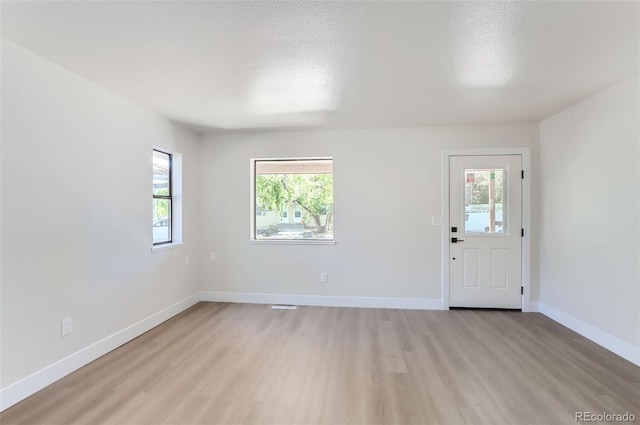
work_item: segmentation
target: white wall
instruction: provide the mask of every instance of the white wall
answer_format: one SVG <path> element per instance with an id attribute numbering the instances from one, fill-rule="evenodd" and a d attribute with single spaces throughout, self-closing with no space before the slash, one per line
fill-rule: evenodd
<path id="1" fill-rule="evenodd" d="M 1 387 L 5 389 L 48 366 L 195 294 L 198 289 L 197 271 L 198 193 L 199 141 L 198 136 L 141 107 L 71 73 L 9 42 L 2 42 L 2 133 L 1 192 L 2 196 L 1 319 Z M 151 151 L 155 144 L 184 154 L 184 247 L 152 255 Z M 60 337 L 60 319 L 73 317 L 73 334 Z M 192 255 L 191 265 L 185 265 L 185 255 Z"/>
<path id="2" fill-rule="evenodd" d="M 197 299 L 198 290 L 210 291 L 213 297 L 255 294 L 338 297 L 384 297 L 412 307 L 438 306 L 441 298 L 441 228 L 429 225 L 431 217 L 442 215 L 441 149 L 531 147 L 533 164 L 532 299 L 547 314 L 630 359 L 640 359 L 640 217 L 639 87 L 637 75 L 547 120 L 540 124 L 331 131 L 259 132 L 207 135 L 201 142 L 196 134 L 8 42 L 2 41 L 1 272 L 1 359 L 0 386 L 3 391 L 125 329 L 141 330 L 139 323 L 165 310 L 172 314 Z M 249 245 L 251 207 L 250 203 L 249 158 L 293 156 L 333 156 L 335 168 L 335 246 Z M 151 254 L 151 147 L 161 146 L 184 154 L 184 247 Z M 73 316 L 74 332 L 60 338 L 60 319 Z M 329 272 L 329 283 L 319 284 L 319 272 Z M 207 261 L 209 251 L 217 252 L 217 262 Z M 540 173 L 536 168 L 540 130 Z"/>
<path id="3" fill-rule="evenodd" d="M 640 365 L 640 275 L 638 266 L 640 257 L 639 159 L 640 132 L 639 83 L 636 75 L 542 122 L 540 126 L 540 182 L 541 204 L 540 227 L 540 309 L 546 314 Z"/>
<path id="4" fill-rule="evenodd" d="M 537 123 L 507 126 L 454 127 L 407 129 L 277 132 L 209 135 L 203 139 L 202 154 L 203 250 L 217 252 L 217 262 L 202 262 L 202 281 L 204 291 L 230 292 L 228 299 L 237 299 L 236 293 L 336 297 L 388 297 L 410 306 L 438 308 L 441 304 L 441 227 L 431 226 L 431 217 L 442 215 L 441 150 L 446 149 L 490 147 L 531 147 L 536 156 L 538 136 Z M 250 244 L 250 157 L 290 157 L 329 156 L 334 157 L 335 246 L 261 245 Z M 328 284 L 319 283 L 319 272 L 328 272 Z M 537 288 L 534 281 L 534 299 L 537 300 Z"/>

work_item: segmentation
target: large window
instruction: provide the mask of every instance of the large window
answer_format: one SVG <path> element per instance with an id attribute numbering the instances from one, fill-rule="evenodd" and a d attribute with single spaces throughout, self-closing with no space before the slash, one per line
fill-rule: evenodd
<path id="1" fill-rule="evenodd" d="M 172 189 L 172 155 L 168 153 L 153 149 L 153 245 L 172 243 L 172 202 L 173 198 Z"/>
<path id="2" fill-rule="evenodd" d="M 316 159 L 260 159 L 252 160 L 254 178 L 253 199 L 254 205 L 253 238 L 257 240 L 333 240 L 333 160 L 329 158 Z"/>

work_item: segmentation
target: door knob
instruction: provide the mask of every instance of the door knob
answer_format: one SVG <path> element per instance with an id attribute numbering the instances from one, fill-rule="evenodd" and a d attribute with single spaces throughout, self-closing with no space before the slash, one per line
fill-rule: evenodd
<path id="1" fill-rule="evenodd" d="M 451 240 L 452 243 L 464 242 L 464 240 L 460 239 L 459 239 L 456 237 L 452 237 Z"/>

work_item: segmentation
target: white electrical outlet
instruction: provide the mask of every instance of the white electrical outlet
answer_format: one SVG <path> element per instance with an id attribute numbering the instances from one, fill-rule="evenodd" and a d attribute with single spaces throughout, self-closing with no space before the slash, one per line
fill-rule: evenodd
<path id="1" fill-rule="evenodd" d="M 65 336 L 71 333 L 72 331 L 72 318 L 66 318 L 61 321 L 61 336 Z"/>
<path id="2" fill-rule="evenodd" d="M 323 283 L 327 283 L 328 279 L 328 276 L 326 272 L 322 272 L 321 274 L 320 272 L 320 282 Z"/>
<path id="3" fill-rule="evenodd" d="M 435 226 L 441 226 L 442 224 L 442 217 L 440 216 L 432 216 L 432 225 Z"/>
<path id="4" fill-rule="evenodd" d="M 215 262 L 216 260 L 216 252 L 210 252 L 210 260 L 211 262 Z"/>
<path id="5" fill-rule="evenodd" d="M 188 265 L 190 264 L 190 257 L 191 256 L 187 255 L 185 257 L 185 264 Z"/>

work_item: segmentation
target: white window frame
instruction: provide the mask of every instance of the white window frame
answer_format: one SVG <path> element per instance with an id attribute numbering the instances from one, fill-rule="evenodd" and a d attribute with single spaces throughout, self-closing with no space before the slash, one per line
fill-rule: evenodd
<path id="1" fill-rule="evenodd" d="M 336 245 L 335 234 L 333 239 L 258 239 L 255 237 L 256 233 L 256 205 L 255 198 L 256 194 L 255 185 L 256 181 L 255 164 L 258 161 L 292 161 L 331 160 L 334 164 L 336 160 L 332 157 L 278 157 L 270 158 L 267 157 L 263 158 L 250 158 L 250 209 L 251 213 L 250 222 L 250 228 L 249 243 L 259 245 Z M 335 192 L 334 194 L 334 212 L 335 210 Z M 334 191 L 335 189 L 335 178 L 334 180 Z M 331 175 L 335 175 L 335 172 Z"/>
<path id="2" fill-rule="evenodd" d="M 167 250 L 179 248 L 183 245 L 183 193 L 182 189 L 183 159 L 182 154 L 159 146 L 154 146 L 153 150 L 159 151 L 171 155 L 171 193 L 172 197 L 171 204 L 171 237 L 172 241 L 167 243 L 153 244 L 153 235 L 151 239 L 152 245 L 151 252 L 159 252 Z M 149 210 L 153 211 L 153 204 Z"/>

